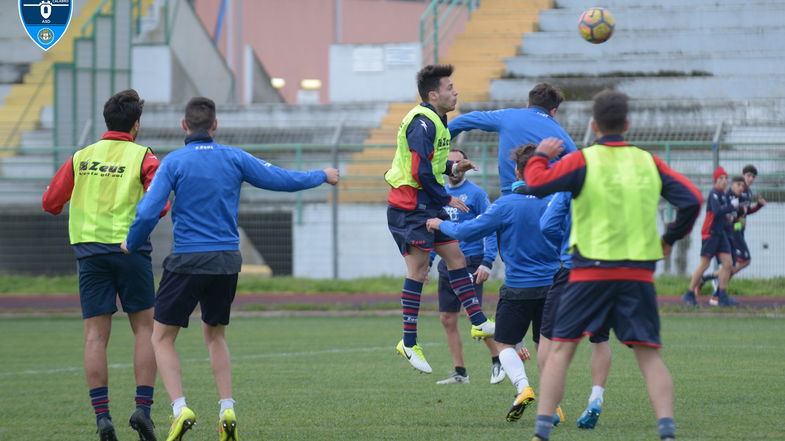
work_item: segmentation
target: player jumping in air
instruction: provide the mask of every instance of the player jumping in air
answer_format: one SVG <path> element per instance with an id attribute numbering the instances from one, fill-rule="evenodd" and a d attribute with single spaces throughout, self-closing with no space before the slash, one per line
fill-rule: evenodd
<path id="1" fill-rule="evenodd" d="M 397 148 L 391 167 L 385 174 L 385 179 L 391 187 L 388 197 L 388 227 L 407 265 L 407 274 L 401 294 L 403 325 L 403 338 L 396 347 L 396 351 L 416 369 L 425 373 L 433 372 L 417 342 L 417 324 L 423 283 L 427 277 L 431 249 L 435 251 L 446 263 L 450 283 L 472 323 L 471 334 L 473 338 L 485 338 L 493 336 L 495 324 L 485 316 L 480 305 L 471 276 L 466 267 L 466 261 L 456 240 L 439 232 L 426 231 L 426 220 L 445 212 L 441 208 L 448 206 L 468 213 L 468 208 L 464 202 L 448 194 L 444 187 L 444 175 L 468 170 L 475 167 L 470 161 L 464 160 L 454 163 L 448 160 L 451 136 L 447 127 L 446 114 L 455 109 L 458 94 L 450 77 L 453 71 L 452 65 L 427 65 L 417 73 L 417 88 L 423 102 L 409 111 L 402 121 L 397 138 Z"/>

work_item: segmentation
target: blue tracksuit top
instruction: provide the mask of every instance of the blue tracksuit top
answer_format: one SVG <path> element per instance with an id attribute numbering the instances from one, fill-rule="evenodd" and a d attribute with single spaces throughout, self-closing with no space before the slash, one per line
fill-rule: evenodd
<path id="1" fill-rule="evenodd" d="M 326 175 L 321 169 L 304 172 L 286 170 L 275 166 L 240 149 L 215 143 L 206 132 L 199 132 L 189 136 L 184 147 L 170 153 L 163 160 L 146 194 L 137 206 L 136 217 L 131 226 L 127 238 L 127 248 L 132 251 L 142 245 L 158 222 L 159 214 L 167 202 L 170 192 L 174 190 L 175 196 L 171 211 L 174 227 L 174 246 L 172 252 L 176 254 L 215 251 L 239 251 L 238 214 L 240 191 L 243 182 L 247 182 L 256 187 L 276 191 L 297 191 L 318 186 L 326 181 Z"/>
<path id="2" fill-rule="evenodd" d="M 448 194 L 461 200 L 468 206 L 470 211 L 467 213 L 450 206 L 444 208 L 450 216 L 450 220 L 454 222 L 461 223 L 475 218 L 483 214 L 491 204 L 487 195 L 480 187 L 468 180 L 464 180 L 462 183 L 455 187 L 451 187 L 448 183 L 445 187 Z M 487 235 L 484 239 L 469 241 L 459 240 L 459 246 L 463 254 L 467 256 L 483 255 L 483 264 L 491 268 L 497 254 L 497 238 L 495 233 Z"/>
<path id="3" fill-rule="evenodd" d="M 498 152 L 498 170 L 502 194 L 510 193 L 512 183 L 516 181 L 515 168 L 515 162 L 510 158 L 512 151 L 517 147 L 532 142 L 537 144 L 544 139 L 550 137 L 561 138 L 564 142 L 564 151 L 557 159 L 569 153 L 577 150 L 575 145 L 569 136 L 556 120 L 551 117 L 544 109 L 537 107 L 529 108 L 511 108 L 492 111 L 474 111 L 457 117 L 450 122 L 448 126 L 453 140 L 460 132 L 476 129 L 499 133 Z"/>
<path id="4" fill-rule="evenodd" d="M 560 259 L 564 268 L 572 268 L 572 255 L 569 250 L 569 240 L 571 229 L 571 202 L 572 196 L 571 192 L 559 192 L 554 195 L 548 204 L 540 220 L 540 227 L 544 236 L 554 244 L 560 244 Z"/>
<path id="5" fill-rule="evenodd" d="M 530 195 L 512 193 L 500 197 L 480 217 L 460 223 L 448 221 L 442 222 L 440 226 L 441 231 L 450 236 L 462 240 L 470 241 L 480 239 L 496 231 L 499 235 L 499 252 L 505 264 L 505 285 L 514 288 L 523 288 L 544 286 L 552 284 L 553 278 L 559 267 L 559 255 L 556 246 L 544 237 L 539 228 L 540 219 L 551 197 L 540 199 Z"/>

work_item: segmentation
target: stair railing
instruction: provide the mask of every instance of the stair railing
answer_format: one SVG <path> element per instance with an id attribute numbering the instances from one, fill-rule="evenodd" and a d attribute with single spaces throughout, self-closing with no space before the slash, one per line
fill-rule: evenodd
<path id="1" fill-rule="evenodd" d="M 420 39 L 422 50 L 422 59 L 424 64 L 436 64 L 439 60 L 440 44 L 448 34 L 453 25 L 466 9 L 469 15 L 475 9 L 479 6 L 480 0 L 432 0 L 421 17 L 420 22 Z"/>

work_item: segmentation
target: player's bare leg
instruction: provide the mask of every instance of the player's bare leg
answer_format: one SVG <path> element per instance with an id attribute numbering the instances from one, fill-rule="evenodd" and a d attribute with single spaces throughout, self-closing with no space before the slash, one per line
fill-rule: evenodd
<path id="1" fill-rule="evenodd" d="M 540 398 L 537 410 L 537 417 L 535 423 L 535 434 L 544 439 L 548 439 L 553 425 L 553 416 L 559 403 L 563 396 L 567 370 L 573 358 L 578 342 L 551 341 L 547 361 L 541 374 L 540 389 Z"/>
<path id="2" fill-rule="evenodd" d="M 153 308 L 128 314 L 129 322 L 135 337 L 134 356 L 134 371 L 138 395 L 141 387 L 147 387 L 151 391 L 155 383 L 155 377 L 157 372 L 154 349 L 152 345 L 153 317 Z M 154 425 L 150 415 L 150 405 L 152 401 L 152 391 L 150 394 L 150 403 L 141 408 L 137 400 L 137 407 L 129 419 L 129 424 L 139 435 L 140 440 L 151 441 L 156 439 Z"/>
<path id="3" fill-rule="evenodd" d="M 173 401 L 184 396 L 183 392 L 180 361 L 175 346 L 175 341 L 180 329 L 179 326 L 166 325 L 156 321 L 153 327 L 152 340 L 158 371 L 160 375 L 171 401 Z"/>
<path id="4" fill-rule="evenodd" d="M 87 318 L 83 320 L 84 336 L 84 365 L 88 388 L 93 389 L 100 387 L 106 387 L 108 384 L 108 369 L 107 354 L 106 350 L 111 332 L 111 326 L 112 314 L 107 313 Z"/>
<path id="5" fill-rule="evenodd" d="M 672 380 L 669 372 L 662 359 L 659 349 L 646 346 L 634 346 L 634 352 L 641 371 L 645 379 L 651 403 L 657 419 L 661 438 L 665 435 L 674 436 L 675 428 L 673 406 L 673 399 L 674 397 Z"/>

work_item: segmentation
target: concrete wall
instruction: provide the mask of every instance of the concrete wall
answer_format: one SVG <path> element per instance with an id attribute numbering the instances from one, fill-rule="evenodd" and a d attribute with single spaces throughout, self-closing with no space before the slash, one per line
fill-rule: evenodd
<path id="1" fill-rule="evenodd" d="M 386 219 L 386 205 L 356 205 L 342 204 L 339 209 L 339 277 L 346 279 L 382 276 L 404 276 L 406 271 L 405 265 L 387 228 Z M 294 259 L 293 273 L 295 277 L 332 278 L 331 211 L 329 204 L 312 204 L 304 207 L 302 224 L 295 224 L 293 229 Z M 781 263 L 785 257 L 785 236 L 774 233 L 781 230 L 781 220 L 785 215 L 785 203 L 771 203 L 749 218 L 746 236 L 754 263 L 738 277 L 768 278 L 785 276 L 785 268 Z M 690 274 L 698 262 L 701 242 L 700 231 L 704 215 L 700 215 L 692 232 L 689 246 L 684 253 L 686 260 L 684 270 Z M 503 265 L 498 258 L 494 268 L 493 277 L 503 277 Z M 661 231 L 666 211 L 663 205 L 661 212 L 662 218 L 657 220 Z M 678 273 L 675 259 L 669 273 Z M 657 270 L 664 273 L 665 262 L 660 262 Z"/>
<path id="2" fill-rule="evenodd" d="M 242 8 L 242 42 L 252 46 L 271 77 L 280 77 L 286 81 L 286 85 L 281 91 L 287 103 L 295 103 L 300 81 L 304 79 L 321 79 L 320 102 L 325 104 L 329 99 L 329 49 L 332 44 L 370 44 L 397 43 L 419 41 L 419 20 L 429 1 L 374 0 L 302 0 L 290 1 L 268 0 L 232 0 L 237 8 Z M 195 7 L 205 26 L 213 34 L 221 1 L 214 0 L 194 0 Z M 340 40 L 335 39 L 336 3 L 342 7 Z M 232 31 L 225 25 L 219 45 L 223 53 L 227 55 L 227 34 Z M 448 45 L 454 34 L 463 31 L 463 18 L 453 26 L 452 32 L 445 41 Z"/>
<path id="3" fill-rule="evenodd" d="M 411 101 L 415 94 L 412 88 L 413 81 L 421 65 L 422 50 L 419 42 L 409 43 L 374 45 L 334 45 L 330 46 L 329 95 L 330 102 L 397 101 Z"/>

